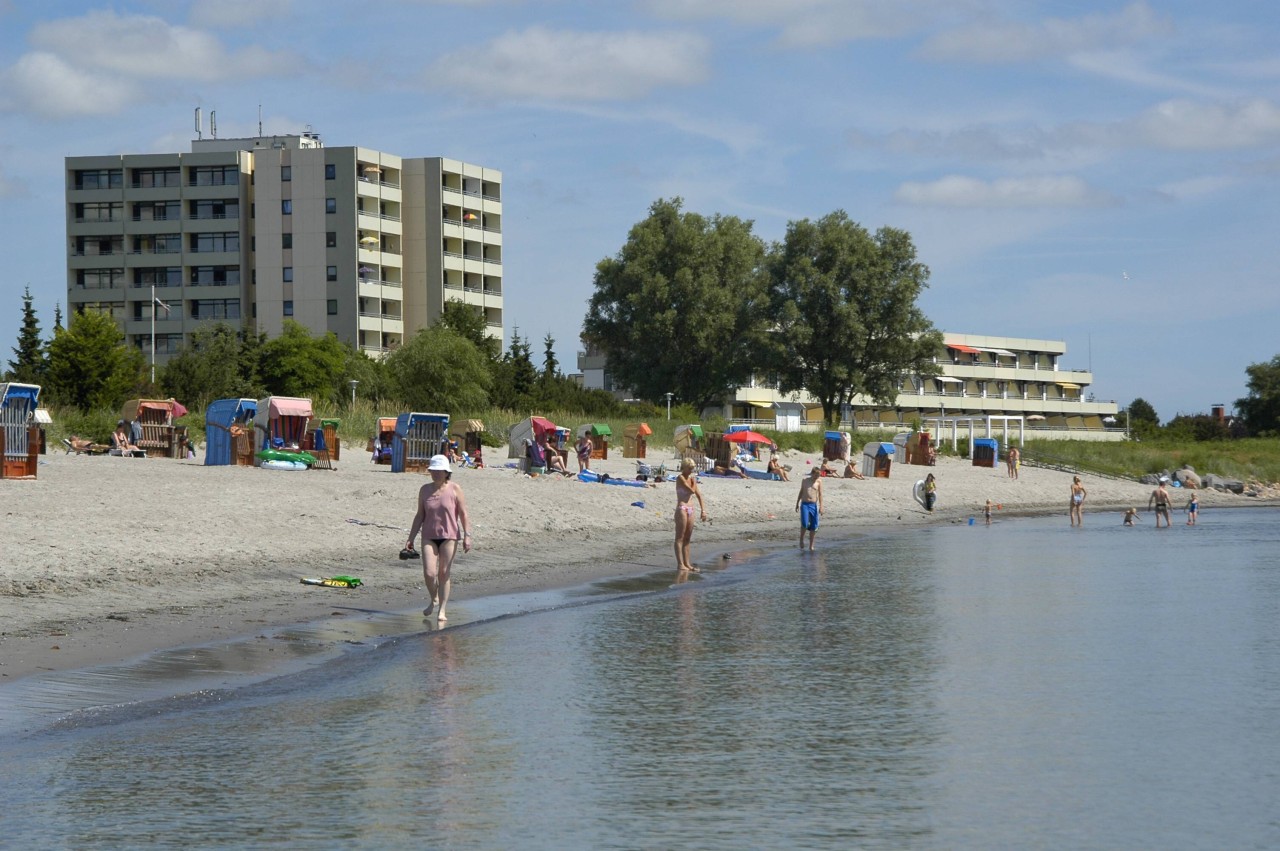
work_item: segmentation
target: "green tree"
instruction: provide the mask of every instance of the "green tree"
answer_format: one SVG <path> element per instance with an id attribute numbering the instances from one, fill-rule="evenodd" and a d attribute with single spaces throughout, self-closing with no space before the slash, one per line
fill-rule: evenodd
<path id="1" fill-rule="evenodd" d="M 60 302 L 55 302 L 54 323 L 54 328 L 59 329 L 63 328 L 63 317 Z"/>
<path id="2" fill-rule="evenodd" d="M 544 339 L 544 355 L 542 377 L 544 381 L 549 381 L 559 375 L 559 365 L 554 351 L 555 341 L 551 333 L 549 331 Z"/>
<path id="3" fill-rule="evenodd" d="M 46 345 L 41 339 L 39 322 L 33 306 L 33 300 L 28 287 L 23 295 L 23 315 L 17 345 L 13 350 L 14 358 L 9 361 L 9 380 L 20 383 L 31 384 L 42 384 L 47 368 Z"/>
<path id="4" fill-rule="evenodd" d="M 827 424 L 838 423 L 840 406 L 849 404 L 855 395 L 867 395 L 880 405 L 892 405 L 897 397 L 904 374 L 934 375 L 940 371 L 932 359 L 942 350 L 942 337 L 916 304 L 930 276 L 928 268 L 916 259 L 916 251 L 908 232 L 884 227 L 873 235 L 839 210 L 814 222 L 807 219 L 789 224 L 784 240 L 770 251 L 771 292 L 777 324 L 770 353 L 783 392 L 806 390 L 821 402 Z"/>
<path id="5" fill-rule="evenodd" d="M 485 354 L 470 340 L 449 329 L 436 326 L 420 331 L 386 358 L 386 367 L 399 398 L 414 410 L 455 415 L 483 410 L 489 405 L 488 391 L 492 380 Z"/>
<path id="6" fill-rule="evenodd" d="M 142 380 L 145 360 L 140 350 L 125 345 L 123 334 L 110 314 L 89 310 L 73 314 L 66 330 L 55 329 L 55 334 L 49 345 L 47 378 L 52 395 L 60 402 L 86 411 L 99 408 L 117 408 L 136 390 Z"/>
<path id="7" fill-rule="evenodd" d="M 637 396 L 655 403 L 671 391 L 677 400 L 701 407 L 719 401 L 750 378 L 769 324 L 763 243 L 752 232 L 752 223 L 735 217 L 705 216 L 683 212 L 681 199 L 655 201 L 647 218 L 634 226 L 618 254 L 597 263 L 593 292 L 583 327 L 583 340 L 603 353 L 617 385 L 631 389 Z"/>
<path id="8" fill-rule="evenodd" d="M 520 335 L 518 326 L 513 329 L 508 352 L 498 361 L 492 365 L 492 374 L 491 399 L 496 406 L 510 410 L 520 410 L 533 404 L 533 395 L 538 374 L 532 362 L 530 344 Z"/>
<path id="9" fill-rule="evenodd" d="M 478 307 L 468 305 L 457 299 L 450 299 L 445 303 L 441 317 L 437 324 L 456 333 L 472 342 L 492 361 L 496 361 L 501 355 L 501 340 L 488 334 L 484 315 Z"/>
<path id="10" fill-rule="evenodd" d="M 337 382 L 346 363 L 348 348 L 331 331 L 313 338 L 307 328 L 293 320 L 284 320 L 282 335 L 263 343 L 261 350 L 259 370 L 267 391 L 273 394 L 327 400 L 340 398 Z"/>
<path id="11" fill-rule="evenodd" d="M 1250 433 L 1257 436 L 1280 436 L 1280 354 L 1268 362 L 1252 364 L 1246 368 L 1248 395 L 1236 401 L 1235 405 Z"/>
<path id="12" fill-rule="evenodd" d="M 190 346 L 184 347 L 166 366 L 161 376 L 161 386 L 165 394 L 196 406 L 205 406 L 216 399 L 245 397 L 258 398 L 265 390 L 256 376 L 256 369 L 249 367 L 244 352 L 246 345 L 253 345 L 254 332 L 247 327 L 238 331 L 227 323 L 218 322 L 204 325 L 193 332 Z"/>
<path id="13" fill-rule="evenodd" d="M 337 382 L 338 389 L 342 392 L 344 402 L 351 403 L 351 380 L 357 381 L 356 396 L 378 405 L 396 398 L 395 383 L 384 360 L 373 358 L 361 351 L 350 349 L 347 354 L 345 363 Z"/>
<path id="14" fill-rule="evenodd" d="M 1145 400 L 1140 397 L 1134 399 L 1125 410 L 1129 430 L 1132 435 L 1141 438 L 1148 438 L 1158 434 L 1160 423 L 1159 418 L 1153 406 Z"/>

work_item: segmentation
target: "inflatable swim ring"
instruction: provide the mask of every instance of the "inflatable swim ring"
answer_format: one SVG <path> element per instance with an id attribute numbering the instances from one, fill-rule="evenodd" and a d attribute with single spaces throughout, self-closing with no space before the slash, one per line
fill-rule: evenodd
<path id="1" fill-rule="evenodd" d="M 274 449 L 267 449 L 258 452 L 255 457 L 265 463 L 271 461 L 290 462 L 299 463 L 307 467 L 315 463 L 315 458 L 310 453 L 303 451 L 293 451 Z"/>
<path id="2" fill-rule="evenodd" d="M 262 469 L 285 470 L 304 470 L 308 469 L 308 465 L 301 461 L 279 460 L 268 459 L 262 461 L 260 465 Z"/>
<path id="3" fill-rule="evenodd" d="M 925 480 L 918 480 L 913 487 L 913 496 L 923 509 L 926 507 L 925 496 Z M 938 499 L 936 491 L 934 497 L 934 508 L 936 509 L 938 505 Z"/>

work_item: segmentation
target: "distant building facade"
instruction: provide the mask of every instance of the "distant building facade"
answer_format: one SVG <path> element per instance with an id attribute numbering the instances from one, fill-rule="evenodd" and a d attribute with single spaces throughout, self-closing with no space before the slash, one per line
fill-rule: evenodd
<path id="1" fill-rule="evenodd" d="M 879 405 L 869 398 L 857 397 L 840 415 L 846 428 L 904 429 L 916 421 L 967 418 L 980 421 L 987 417 L 1022 417 L 1021 426 L 1033 435 L 1109 439 L 1121 439 L 1125 434 L 1124 424 L 1117 421 L 1117 402 L 1095 400 L 1087 390 L 1094 380 L 1090 371 L 1062 369 L 1060 361 L 1068 349 L 1062 341 L 951 333 L 944 333 L 945 355 L 936 360 L 942 372 L 937 377 L 905 376 L 893 405 Z M 821 405 L 808 393 L 781 393 L 773 380 L 762 376 L 737 389 L 725 405 L 705 412 L 719 414 L 730 421 L 786 431 L 823 429 Z M 621 398 L 629 393 L 613 387 L 604 355 L 591 351 L 579 353 L 578 364 L 584 375 L 584 387 L 612 390 Z"/>
<path id="2" fill-rule="evenodd" d="M 67 284 L 69 310 L 94 309 L 110 313 L 122 327 L 128 343 L 150 354 L 153 326 L 157 362 L 162 363 L 189 341 L 191 333 L 209 320 L 248 325 L 275 337 L 290 317 L 315 333 L 330 332 L 372 356 L 381 356 L 439 318 L 447 301 L 459 300 L 482 314 L 490 336 L 503 335 L 502 176 L 498 170 L 444 158 L 405 158 L 360 147 L 324 147 L 316 134 L 193 141 L 191 153 L 67 157 L 65 162 L 68 251 Z M 152 287 L 168 311 L 152 302 Z"/>

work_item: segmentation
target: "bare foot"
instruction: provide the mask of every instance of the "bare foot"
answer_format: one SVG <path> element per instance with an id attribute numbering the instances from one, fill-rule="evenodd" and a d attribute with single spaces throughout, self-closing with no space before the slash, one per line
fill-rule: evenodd
<path id="1" fill-rule="evenodd" d="M 433 614 L 434 608 L 434 601 L 430 601 L 428 605 L 423 611 L 423 617 L 429 617 Z"/>
<path id="2" fill-rule="evenodd" d="M 442 609 L 436 618 L 440 622 L 446 622 L 448 619 L 444 611 Z"/>

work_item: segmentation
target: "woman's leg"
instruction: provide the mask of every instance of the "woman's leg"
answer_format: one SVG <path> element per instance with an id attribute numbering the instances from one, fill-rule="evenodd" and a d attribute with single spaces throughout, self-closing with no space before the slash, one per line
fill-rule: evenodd
<path id="1" fill-rule="evenodd" d="M 433 541 L 424 537 L 422 551 L 424 583 L 429 597 L 429 604 L 424 610 L 424 616 L 430 616 L 435 608 L 439 594 L 439 584 L 438 580 L 439 570 L 440 552 Z"/>
<path id="2" fill-rule="evenodd" d="M 681 545 L 681 556 L 683 560 L 684 569 L 693 572 L 697 570 L 692 564 L 690 556 L 691 540 L 694 525 L 691 514 L 686 519 L 685 529 Z"/>
<path id="3" fill-rule="evenodd" d="M 691 526 L 691 519 L 682 507 L 677 507 L 675 513 L 675 528 L 674 551 L 677 563 L 677 568 L 681 570 L 687 569 L 686 556 L 687 551 L 685 543 L 687 527 Z"/>
<path id="4" fill-rule="evenodd" d="M 439 598 L 438 621 L 447 621 L 446 608 L 451 588 L 451 566 L 456 554 L 457 542 L 453 540 L 447 540 L 441 543 L 439 550 L 439 569 L 438 580 Z"/>

